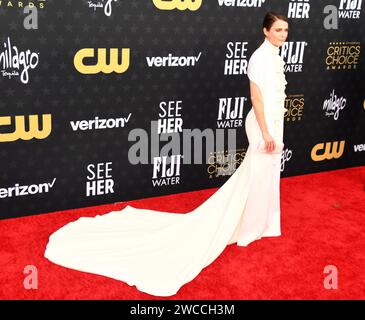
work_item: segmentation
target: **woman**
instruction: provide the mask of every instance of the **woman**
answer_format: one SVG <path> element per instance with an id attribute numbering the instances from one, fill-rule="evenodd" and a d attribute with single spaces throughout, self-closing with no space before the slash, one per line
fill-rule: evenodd
<path id="1" fill-rule="evenodd" d="M 283 127 L 285 77 L 283 73 L 284 64 L 277 52 L 287 37 L 287 18 L 269 12 L 264 19 L 265 42 L 254 52 L 249 62 L 248 71 L 253 107 L 247 116 L 245 126 L 249 141 L 249 146 L 244 159 L 233 175 L 205 202 L 189 213 L 180 214 L 133 208 L 129 205 L 122 210 L 91 218 L 83 217 L 66 225 L 51 235 L 44 257 L 57 264 L 73 269 L 97 274 L 123 281 L 130 285 L 134 285 L 141 291 L 158 296 L 170 296 L 177 293 L 181 286 L 195 278 L 203 268 L 207 266 L 217 258 L 228 244 L 237 242 L 237 245 L 246 246 L 251 242 L 264 236 L 280 236 L 280 216 L 279 193 L 280 164 Z"/>
<path id="2" fill-rule="evenodd" d="M 247 200 L 244 214 L 237 228 L 232 240 L 240 245 L 247 245 L 251 242 L 264 236 L 277 236 L 281 235 L 280 226 L 280 195 L 279 191 L 281 151 L 283 147 L 283 116 L 286 109 L 284 107 L 286 82 L 284 72 L 284 62 L 279 54 L 279 47 L 283 45 L 287 38 L 288 32 L 288 21 L 286 17 L 270 12 L 265 15 L 263 23 L 264 41 L 261 45 L 252 55 L 249 61 L 247 73 L 250 81 L 250 94 L 253 107 L 249 112 L 246 119 L 246 130 L 250 147 L 258 148 L 251 153 L 252 163 L 252 172 L 255 176 L 250 189 L 250 194 Z M 260 153 L 266 151 L 266 154 Z"/>

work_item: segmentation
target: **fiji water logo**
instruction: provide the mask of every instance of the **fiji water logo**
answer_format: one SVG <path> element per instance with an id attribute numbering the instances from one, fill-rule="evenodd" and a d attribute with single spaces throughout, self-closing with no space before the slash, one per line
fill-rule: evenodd
<path id="1" fill-rule="evenodd" d="M 340 19 L 360 19 L 361 8 L 362 4 L 362 0 L 341 0 L 340 3 L 338 10 L 338 15 Z"/>
<path id="2" fill-rule="evenodd" d="M 3 48 L 0 52 L 0 71 L 2 76 L 10 79 L 13 77 L 19 77 L 23 84 L 27 84 L 29 81 L 29 70 L 35 69 L 39 62 L 39 53 L 32 52 L 29 49 L 24 51 L 19 50 L 17 46 L 12 46 L 11 42 L 9 36 L 3 44 Z"/>
<path id="3" fill-rule="evenodd" d="M 308 44 L 307 42 L 303 41 L 288 41 L 290 42 L 285 42 L 281 48 L 281 52 L 280 53 L 285 63 L 284 72 L 303 72 L 302 68 L 304 63 L 304 59 L 305 49 Z"/>

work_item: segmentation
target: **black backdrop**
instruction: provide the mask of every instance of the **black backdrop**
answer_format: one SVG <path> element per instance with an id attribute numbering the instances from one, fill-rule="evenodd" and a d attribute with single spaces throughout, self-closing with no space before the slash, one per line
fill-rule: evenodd
<path id="1" fill-rule="evenodd" d="M 28 1 L 0 1 L 0 154 L 1 164 L 0 187 L 0 218 L 8 218 L 221 186 L 226 181 L 243 158 L 248 144 L 244 129 L 244 120 L 251 107 L 248 82 L 245 68 L 250 56 L 263 40 L 261 25 L 264 14 L 271 9 L 289 16 L 289 38 L 281 51 L 286 63 L 287 94 L 284 137 L 285 149 L 282 156 L 282 177 L 364 165 L 365 141 L 364 64 L 363 60 L 364 22 L 362 1 L 293 1 L 273 0 L 223 1 L 219 0 L 185 1 L 132 0 L 98 1 L 45 0 L 31 2 L 38 10 L 38 29 L 25 29 L 23 20 L 28 16 L 18 4 L 29 5 Z M 195 130 L 212 134 L 222 130 L 226 138 L 223 146 L 219 146 L 200 163 L 184 163 L 190 150 L 198 155 L 199 147 L 186 145 L 167 154 L 167 161 L 172 158 L 175 163 L 154 165 L 151 152 L 156 156 L 168 142 L 161 141 L 159 148 L 151 147 L 151 141 L 165 137 L 150 126 L 160 118 L 169 121 L 161 111 L 164 102 L 171 104 L 171 129 Z M 323 23 L 329 13 L 324 13 L 327 4 L 339 9 L 338 29 L 327 29 Z M 136 147 L 144 147 L 136 155 L 148 155 L 147 162 L 134 164 L 131 157 Z M 182 141 L 183 133 L 178 131 L 170 135 L 176 148 Z M 236 144 L 233 148 L 227 144 L 228 131 L 236 133 Z M 228 103 L 238 107 L 238 114 L 228 114 Z M 114 54 L 118 61 L 109 64 L 109 56 Z M 105 48 L 106 60 L 102 56 L 103 50 L 93 53 L 99 48 Z M 138 136 L 138 143 L 132 139 L 133 133 Z"/>

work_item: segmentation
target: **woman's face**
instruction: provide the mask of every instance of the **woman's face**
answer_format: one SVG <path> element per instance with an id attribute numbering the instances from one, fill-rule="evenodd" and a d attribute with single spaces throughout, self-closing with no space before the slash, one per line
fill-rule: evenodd
<path id="1" fill-rule="evenodd" d="M 271 27 L 269 31 L 265 28 L 263 29 L 266 37 L 272 44 L 278 47 L 282 46 L 286 40 L 288 35 L 288 24 L 286 21 L 280 20 L 276 20 Z"/>

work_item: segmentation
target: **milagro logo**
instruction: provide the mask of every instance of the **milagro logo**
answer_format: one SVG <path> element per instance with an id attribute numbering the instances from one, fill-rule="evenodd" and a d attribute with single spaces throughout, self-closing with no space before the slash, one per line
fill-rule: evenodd
<path id="1" fill-rule="evenodd" d="M 323 106 L 323 110 L 327 111 L 326 112 L 325 115 L 329 117 L 329 116 L 333 116 L 334 120 L 338 120 L 340 110 L 343 110 L 346 106 L 346 102 L 347 102 L 346 98 L 342 97 L 337 97 L 336 93 L 335 95 L 335 91 L 334 88 L 330 95 L 330 98 L 324 101 Z"/>
<path id="2" fill-rule="evenodd" d="M 281 158 L 281 166 L 280 171 L 284 173 L 285 167 L 286 162 L 290 161 L 292 157 L 293 151 L 291 150 L 292 149 L 286 148 L 282 151 Z"/>
<path id="3" fill-rule="evenodd" d="M 15 9 L 24 8 L 27 6 L 31 7 L 29 8 L 35 7 L 38 9 L 44 9 L 46 5 L 46 0 L 37 0 L 27 1 L 15 0 L 17 1 L 11 0 L 4 0 L 6 1 L 0 0 L 0 8 L 6 8 L 10 9 L 13 8 Z"/>
<path id="4" fill-rule="evenodd" d="M 105 15 L 109 17 L 112 13 L 112 3 L 118 1 L 116 0 L 93 0 L 91 1 L 87 1 L 89 8 L 91 8 L 95 11 L 94 12 L 98 9 L 102 9 L 103 10 Z"/>
<path id="5" fill-rule="evenodd" d="M 20 51 L 17 46 L 13 46 L 11 41 L 9 36 L 3 44 L 3 49 L 0 53 L 0 71 L 2 76 L 10 79 L 13 77 L 19 77 L 23 84 L 27 84 L 29 81 L 29 70 L 35 69 L 38 65 L 39 61 L 39 53 L 33 52 L 30 50 Z"/>
<path id="6" fill-rule="evenodd" d="M 265 0 L 218 0 L 218 4 L 219 6 L 223 6 L 242 7 L 261 7 L 265 2 Z"/>

